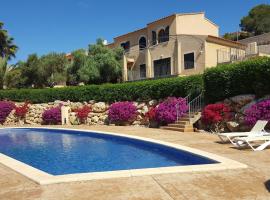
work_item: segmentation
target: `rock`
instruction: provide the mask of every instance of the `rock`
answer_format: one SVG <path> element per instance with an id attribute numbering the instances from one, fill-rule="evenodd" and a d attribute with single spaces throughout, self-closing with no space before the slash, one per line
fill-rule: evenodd
<path id="1" fill-rule="evenodd" d="M 70 102 L 63 102 L 61 103 L 65 106 L 69 106 L 70 104 Z"/>
<path id="2" fill-rule="evenodd" d="M 145 115 L 149 110 L 147 106 L 146 105 L 142 107 L 141 113 Z"/>
<path id="3" fill-rule="evenodd" d="M 145 103 L 141 103 L 137 105 L 137 109 L 142 109 L 145 105 Z"/>
<path id="4" fill-rule="evenodd" d="M 238 106 L 243 106 L 249 103 L 255 99 L 255 95 L 248 94 L 246 95 L 240 95 L 232 97 L 229 99 L 234 103 L 240 105 Z"/>
<path id="5" fill-rule="evenodd" d="M 239 124 L 238 123 L 233 121 L 230 121 L 226 123 L 228 129 L 232 132 L 237 132 L 239 129 Z"/>
<path id="6" fill-rule="evenodd" d="M 135 121 L 131 124 L 134 125 L 140 125 L 142 123 L 139 121 Z"/>
<path id="7" fill-rule="evenodd" d="M 98 113 L 105 112 L 107 109 L 107 107 L 105 103 L 103 102 L 100 102 L 93 104 L 92 109 L 92 111 Z"/>
<path id="8" fill-rule="evenodd" d="M 95 123 L 97 123 L 99 121 L 99 117 L 97 116 L 95 116 L 91 118 L 91 121 Z"/>
<path id="9" fill-rule="evenodd" d="M 159 103 L 155 100 L 152 100 L 148 102 L 149 106 L 155 106 Z"/>
<path id="10" fill-rule="evenodd" d="M 96 101 L 95 100 L 91 100 L 90 99 L 89 104 L 93 105 L 92 104 L 96 103 Z"/>
<path id="11" fill-rule="evenodd" d="M 75 115 L 71 115 L 69 118 L 71 124 L 73 125 L 77 125 L 78 123 L 77 117 Z"/>
<path id="12" fill-rule="evenodd" d="M 105 115 L 101 115 L 99 118 L 99 120 L 104 122 L 107 118 L 109 116 Z"/>
<path id="13" fill-rule="evenodd" d="M 144 119 L 143 118 L 141 115 L 137 115 L 136 120 L 136 121 L 140 121 Z"/>

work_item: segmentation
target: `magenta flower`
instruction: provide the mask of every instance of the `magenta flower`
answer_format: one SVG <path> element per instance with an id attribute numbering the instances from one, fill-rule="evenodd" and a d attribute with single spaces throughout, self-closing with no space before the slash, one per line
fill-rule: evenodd
<path id="1" fill-rule="evenodd" d="M 178 117 L 180 118 L 186 113 L 188 109 L 188 105 L 187 104 L 186 99 L 182 98 L 170 97 L 163 102 L 158 105 L 156 111 L 156 119 L 158 122 L 166 124 L 175 122 L 177 119 L 177 108 L 178 110 Z"/>
<path id="2" fill-rule="evenodd" d="M 270 99 L 266 100 L 264 100 L 260 102 L 255 104 L 248 108 L 245 112 L 245 121 L 248 125 L 252 126 L 259 120 L 265 120 L 270 121 Z"/>
<path id="3" fill-rule="evenodd" d="M 56 107 L 45 110 L 42 116 L 43 121 L 45 124 L 56 125 L 61 123 L 61 106 L 57 106 L 59 107 Z"/>
<path id="4" fill-rule="evenodd" d="M 8 116 L 15 107 L 15 104 L 13 102 L 9 101 L 0 101 L 0 123 L 3 124 Z"/>
<path id="5" fill-rule="evenodd" d="M 120 123 L 129 122 L 133 121 L 136 117 L 137 113 L 136 106 L 131 102 L 127 102 L 128 101 L 124 102 L 120 102 L 114 103 L 109 107 L 109 111 L 108 116 L 110 121 L 114 123 Z"/>

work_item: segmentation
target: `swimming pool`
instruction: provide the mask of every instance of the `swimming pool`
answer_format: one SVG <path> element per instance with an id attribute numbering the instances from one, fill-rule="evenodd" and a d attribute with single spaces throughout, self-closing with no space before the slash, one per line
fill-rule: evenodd
<path id="1" fill-rule="evenodd" d="M 162 171 L 167 168 L 175 168 L 183 166 L 210 165 L 220 164 L 225 160 L 216 159 L 201 155 L 182 149 L 178 147 L 149 139 L 145 140 L 141 138 L 130 136 L 126 136 L 119 134 L 95 132 L 91 131 L 56 129 L 36 128 L 9 128 L 5 129 L 0 129 L 0 153 L 14 160 L 27 165 L 27 169 L 36 173 L 41 173 L 41 177 L 70 177 L 69 175 L 93 174 L 98 173 L 128 172 L 149 169 L 154 170 L 154 169 Z"/>

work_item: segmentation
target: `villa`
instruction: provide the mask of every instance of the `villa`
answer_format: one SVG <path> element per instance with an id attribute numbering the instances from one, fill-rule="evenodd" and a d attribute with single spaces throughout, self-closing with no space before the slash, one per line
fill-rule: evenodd
<path id="1" fill-rule="evenodd" d="M 196 13 L 174 14 L 160 19 L 153 22 L 148 23 L 146 27 L 114 38 L 114 42 L 107 46 L 111 48 L 122 46 L 125 51 L 123 57 L 123 81 L 131 81 L 143 79 L 164 77 L 169 76 L 182 76 L 202 73 L 207 68 L 214 67 L 219 63 L 227 62 L 232 57 L 236 57 L 240 55 L 245 55 L 246 44 L 241 43 L 228 40 L 219 37 L 219 27 L 214 23 L 205 17 L 205 12 L 200 12 Z"/>

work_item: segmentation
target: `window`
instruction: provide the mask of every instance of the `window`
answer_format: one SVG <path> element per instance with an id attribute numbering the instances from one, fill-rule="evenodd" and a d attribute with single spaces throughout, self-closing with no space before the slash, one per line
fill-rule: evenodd
<path id="1" fill-rule="evenodd" d="M 155 60 L 154 63 L 154 77 L 159 77 L 171 75 L 171 58 L 164 58 L 166 59 Z"/>
<path id="2" fill-rule="evenodd" d="M 169 41 L 169 26 L 167 26 L 165 30 L 165 39 L 163 40 L 168 41 Z"/>
<path id="3" fill-rule="evenodd" d="M 169 26 L 168 26 L 164 29 L 166 30 L 162 29 L 160 30 L 158 34 L 158 42 L 160 43 L 169 41 Z"/>
<path id="4" fill-rule="evenodd" d="M 120 47 L 121 46 L 125 51 L 128 51 L 130 48 L 130 43 L 128 40 L 127 42 L 121 43 Z"/>
<path id="5" fill-rule="evenodd" d="M 145 49 L 147 44 L 146 39 L 145 37 L 141 37 L 139 40 L 139 49 L 141 50 Z"/>
<path id="6" fill-rule="evenodd" d="M 191 53 L 184 54 L 184 69 L 193 69 L 195 66 L 194 57 L 194 53 L 195 52 Z"/>
<path id="7" fill-rule="evenodd" d="M 146 78 L 146 65 L 145 64 L 141 64 L 140 67 L 140 78 Z"/>
<path id="8" fill-rule="evenodd" d="M 152 31 L 152 45 L 156 45 L 157 44 L 157 40 L 156 33 L 155 31 Z"/>
<path id="9" fill-rule="evenodd" d="M 161 29 L 158 34 L 158 43 L 160 43 L 165 42 L 164 37 L 165 39 L 165 33 L 164 29 Z"/>

